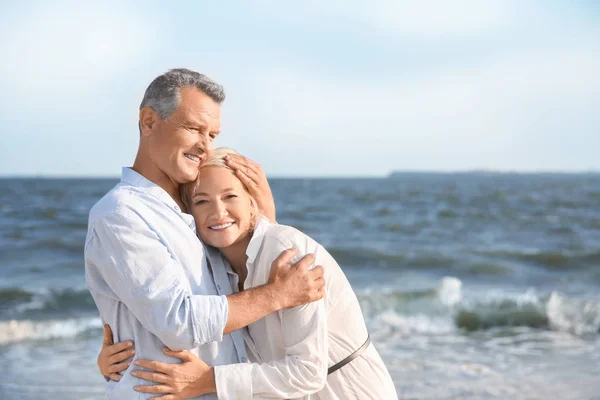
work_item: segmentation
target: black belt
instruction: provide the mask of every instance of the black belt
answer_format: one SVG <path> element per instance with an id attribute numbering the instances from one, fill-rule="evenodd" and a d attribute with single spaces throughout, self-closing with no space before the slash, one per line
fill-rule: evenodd
<path id="1" fill-rule="evenodd" d="M 368 335 L 367 339 L 363 345 L 347 357 L 337 363 L 329 368 L 328 371 L 328 375 L 333 373 L 334 372 L 352 361 L 360 355 L 370 345 L 371 341 L 370 335 Z"/>

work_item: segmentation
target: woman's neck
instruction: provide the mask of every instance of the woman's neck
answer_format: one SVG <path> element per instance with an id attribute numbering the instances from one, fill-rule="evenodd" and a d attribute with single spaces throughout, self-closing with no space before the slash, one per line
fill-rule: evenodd
<path id="1" fill-rule="evenodd" d="M 238 274 L 241 288 L 247 275 L 247 269 L 246 265 L 247 259 L 246 251 L 250 241 L 252 235 L 250 232 L 246 237 L 227 247 L 221 248 L 219 249 L 223 255 L 231 265 L 234 271 Z"/>

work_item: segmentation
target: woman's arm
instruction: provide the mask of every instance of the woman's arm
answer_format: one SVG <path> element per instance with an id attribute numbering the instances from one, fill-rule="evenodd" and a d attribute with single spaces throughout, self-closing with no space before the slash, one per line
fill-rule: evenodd
<path id="1" fill-rule="evenodd" d="M 109 325 L 105 323 L 104 328 L 104 335 L 102 348 L 97 360 L 97 364 L 100 371 L 107 381 L 109 380 L 120 381 L 121 377 L 119 373 L 127 369 L 131 363 L 130 359 L 135 355 L 135 351 L 132 341 L 125 341 L 114 344 L 112 331 Z"/>
<path id="2" fill-rule="evenodd" d="M 132 371 L 132 375 L 157 384 L 136 386 L 135 390 L 146 393 L 163 394 L 156 400 L 177 399 L 186 399 L 217 392 L 219 399 L 230 399 L 243 400 L 271 398 L 277 399 L 302 397 L 320 391 L 326 383 L 328 365 L 327 344 L 326 311 L 322 300 L 317 303 L 313 303 L 282 312 L 282 326 L 285 336 L 286 356 L 282 359 L 265 363 L 239 364 L 211 367 L 188 351 L 173 351 L 165 349 L 165 354 L 182 359 L 182 364 L 167 364 L 154 361 L 136 360 L 134 364 L 150 371 L 136 370 Z"/>

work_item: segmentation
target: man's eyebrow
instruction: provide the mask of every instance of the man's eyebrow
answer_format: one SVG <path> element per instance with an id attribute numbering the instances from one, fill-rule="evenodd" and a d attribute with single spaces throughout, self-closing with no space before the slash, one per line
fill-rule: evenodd
<path id="1" fill-rule="evenodd" d="M 187 118 L 185 119 L 184 120 L 184 124 L 187 125 L 196 125 L 201 126 L 203 127 L 207 125 L 205 121 L 193 119 Z"/>

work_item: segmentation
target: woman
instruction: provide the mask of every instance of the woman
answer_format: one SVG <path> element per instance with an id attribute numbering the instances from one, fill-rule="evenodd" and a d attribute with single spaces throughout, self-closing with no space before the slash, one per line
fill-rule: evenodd
<path id="1" fill-rule="evenodd" d="M 371 344 L 358 301 L 339 265 L 323 247 L 306 235 L 291 227 L 272 223 L 258 214 L 256 203 L 233 171 L 226 166 L 224 159 L 228 154 L 237 154 L 231 149 L 219 148 L 203 163 L 196 181 L 182 187 L 182 197 L 195 220 L 198 234 L 205 244 L 212 246 L 220 251 L 230 272 L 232 288 L 242 290 L 261 285 L 268 281 L 272 261 L 284 250 L 294 248 L 298 250 L 297 258 L 309 253 L 315 254 L 315 265 L 321 265 L 325 268 L 326 294 L 324 300 L 271 314 L 249 326 L 245 335 L 248 356 L 253 363 L 219 366 L 214 369 L 187 352 L 166 350 L 166 354 L 181 358 L 184 363 L 175 365 L 139 360 L 135 364 L 156 372 L 133 370 L 135 376 L 159 383 L 152 386 L 141 386 L 136 390 L 149 393 L 173 393 L 172 398 L 188 398 L 216 391 L 214 374 L 231 377 L 226 388 L 219 388 L 219 398 L 306 398 L 333 399 L 396 399 L 397 395 L 389 373 L 375 348 Z M 109 351 L 99 361 L 102 373 L 107 376 L 119 367 L 104 370 L 102 366 L 108 364 Z M 124 355 L 110 358 L 111 364 L 126 359 Z"/>

